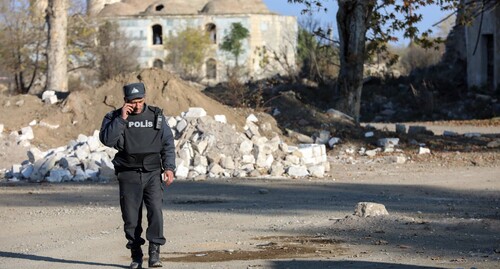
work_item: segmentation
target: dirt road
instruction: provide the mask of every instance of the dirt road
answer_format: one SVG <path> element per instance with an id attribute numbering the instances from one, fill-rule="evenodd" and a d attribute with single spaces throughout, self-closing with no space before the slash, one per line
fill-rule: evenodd
<path id="1" fill-rule="evenodd" d="M 165 192 L 164 210 L 167 245 L 160 249 L 165 268 L 427 268 L 500 268 L 500 167 L 435 167 L 431 170 L 424 164 L 409 163 L 403 165 L 351 166 L 339 165 L 333 167 L 335 179 L 313 180 L 243 179 L 195 181 L 178 181 Z M 103 184 L 2 184 L 0 191 L 0 268 L 126 268 L 129 263 L 121 222 L 116 183 Z M 385 205 L 390 213 L 389 217 L 361 218 L 352 216 L 356 203 L 362 201 L 378 202 Z"/>

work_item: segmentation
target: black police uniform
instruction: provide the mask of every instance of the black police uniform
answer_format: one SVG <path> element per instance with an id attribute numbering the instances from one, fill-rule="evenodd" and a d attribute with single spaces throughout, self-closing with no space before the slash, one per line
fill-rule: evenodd
<path id="1" fill-rule="evenodd" d="M 143 230 L 141 224 L 143 202 L 147 209 L 148 227 L 146 231 L 146 239 L 151 243 L 158 245 L 164 245 L 166 241 L 163 234 L 163 219 L 162 212 L 163 190 L 164 185 L 161 176 L 164 170 L 175 171 L 175 152 L 174 139 L 171 131 L 164 119 L 158 124 L 158 118 L 165 119 L 160 108 L 144 105 L 143 113 L 135 114 L 130 114 L 125 121 L 121 116 L 121 109 L 110 112 L 104 117 L 100 131 L 100 139 L 103 144 L 118 150 L 113 162 L 119 183 L 120 203 L 124 225 L 125 236 L 128 241 L 127 248 L 135 250 L 146 242 L 141 236 Z"/>

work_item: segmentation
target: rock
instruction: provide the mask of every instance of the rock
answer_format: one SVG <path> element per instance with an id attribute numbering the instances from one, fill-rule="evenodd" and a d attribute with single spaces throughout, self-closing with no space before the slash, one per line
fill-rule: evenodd
<path id="1" fill-rule="evenodd" d="M 294 138 L 301 143 L 312 144 L 314 143 L 314 140 L 310 137 L 306 135 L 300 133 L 287 129 L 288 135 L 293 138 Z"/>
<path id="2" fill-rule="evenodd" d="M 324 165 L 316 165 L 309 167 L 308 170 L 311 176 L 317 178 L 323 178 L 326 170 Z"/>
<path id="3" fill-rule="evenodd" d="M 450 131 L 445 130 L 443 133 L 443 136 L 448 137 L 456 137 L 460 135 L 456 132 Z"/>
<path id="4" fill-rule="evenodd" d="M 227 123 L 227 119 L 225 115 L 215 115 L 214 117 L 215 121 L 220 122 L 225 124 Z"/>
<path id="5" fill-rule="evenodd" d="M 184 117 L 187 118 L 198 118 L 203 117 L 207 115 L 207 113 L 203 108 L 197 107 L 190 107 L 186 113 L 185 113 Z"/>
<path id="6" fill-rule="evenodd" d="M 253 114 L 250 114 L 246 119 L 246 123 L 248 124 L 250 122 L 254 123 L 259 121 L 257 117 Z"/>
<path id="7" fill-rule="evenodd" d="M 361 217 L 374 217 L 379 216 L 390 215 L 383 204 L 374 203 L 370 202 L 359 202 L 356 206 L 355 210 L 354 211 L 354 215 Z"/>
<path id="8" fill-rule="evenodd" d="M 40 121 L 39 124 L 39 126 L 46 127 L 50 129 L 55 129 L 59 128 L 59 125 L 57 124 L 50 124 L 43 121 Z"/>
<path id="9" fill-rule="evenodd" d="M 299 146 L 298 151 L 302 154 L 301 161 L 302 164 L 311 165 L 322 164 L 320 163 L 326 162 L 327 158 L 325 145 L 311 144 L 299 144 Z"/>
<path id="10" fill-rule="evenodd" d="M 429 135 L 433 135 L 433 132 L 429 130 L 427 130 L 425 126 L 410 126 L 408 130 L 408 135 L 412 136 L 413 135 L 424 134 Z"/>
<path id="11" fill-rule="evenodd" d="M 280 162 L 276 162 L 271 166 L 270 171 L 270 175 L 276 177 L 282 177 L 284 175 L 285 171 L 283 164 L 280 163 Z"/>
<path id="12" fill-rule="evenodd" d="M 499 139 L 492 141 L 487 144 L 487 147 L 490 148 L 496 148 L 500 147 L 500 139 Z"/>
<path id="13" fill-rule="evenodd" d="M 186 167 L 182 165 L 178 165 L 176 169 L 175 176 L 178 178 L 183 179 L 187 178 L 189 172 L 189 168 Z"/>
<path id="14" fill-rule="evenodd" d="M 387 156 L 385 159 L 387 163 L 391 164 L 392 163 L 398 164 L 402 164 L 406 163 L 407 159 L 405 156 Z"/>
<path id="15" fill-rule="evenodd" d="M 25 127 L 21 128 L 21 134 L 19 138 L 20 141 L 25 140 L 30 140 L 34 139 L 34 134 L 32 129 L 29 125 L 28 127 Z"/>
<path id="16" fill-rule="evenodd" d="M 374 136 L 374 132 L 370 131 L 371 132 L 367 132 L 364 134 L 365 138 L 369 138 Z"/>
<path id="17" fill-rule="evenodd" d="M 364 152 L 365 155 L 369 157 L 373 157 L 376 156 L 378 150 L 376 149 L 372 149 L 374 150 L 369 150 Z"/>
<path id="18" fill-rule="evenodd" d="M 419 147 L 418 153 L 419 155 L 424 154 L 429 154 L 431 153 L 430 149 L 423 147 Z"/>
<path id="19" fill-rule="evenodd" d="M 287 174 L 292 177 L 296 178 L 303 177 L 307 177 L 309 174 L 307 167 L 303 166 L 290 166 L 287 171 Z"/>
<path id="20" fill-rule="evenodd" d="M 391 148 L 399 144 L 399 138 L 382 138 L 377 141 L 378 146 L 386 148 Z"/>
<path id="21" fill-rule="evenodd" d="M 334 118 L 345 119 L 352 121 L 354 121 L 354 118 L 344 113 L 339 111 L 332 108 L 331 108 L 326 111 L 326 112 L 328 115 Z"/>
<path id="22" fill-rule="evenodd" d="M 335 147 L 333 146 L 339 143 L 340 142 L 340 138 L 336 137 L 331 137 L 333 138 L 329 139 L 328 144 L 331 148 Z"/>
<path id="23" fill-rule="evenodd" d="M 330 131 L 324 130 L 320 131 L 320 132 L 318 137 L 316 137 L 315 142 L 317 144 L 327 144 L 330 138 Z"/>
<path id="24" fill-rule="evenodd" d="M 180 133 L 183 132 L 188 125 L 187 121 L 184 119 L 180 119 L 182 120 L 178 121 L 176 127 L 175 126 L 176 131 Z"/>
<path id="25" fill-rule="evenodd" d="M 406 125 L 402 124 L 396 124 L 395 126 L 395 130 L 397 134 L 406 134 Z"/>
<path id="26" fill-rule="evenodd" d="M 464 137 L 469 138 L 481 137 L 481 134 L 479 133 L 464 133 Z"/>
<path id="27" fill-rule="evenodd" d="M 240 144 L 239 149 L 240 154 L 245 155 L 250 154 L 254 146 L 253 142 L 250 140 L 245 140 Z"/>
<path id="28" fill-rule="evenodd" d="M 49 176 L 45 177 L 48 182 L 55 182 L 70 181 L 73 176 L 71 174 L 68 170 L 64 169 L 54 169 L 49 172 Z"/>

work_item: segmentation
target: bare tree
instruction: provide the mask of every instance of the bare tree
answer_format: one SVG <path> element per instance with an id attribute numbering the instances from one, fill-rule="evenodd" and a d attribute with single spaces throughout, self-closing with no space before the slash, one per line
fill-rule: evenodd
<path id="1" fill-rule="evenodd" d="M 0 45 L 0 59 L 6 73 L 13 82 L 15 92 L 24 94 L 29 92 L 32 88 L 36 80 L 40 75 L 44 68 L 43 61 L 44 46 L 45 40 L 43 18 L 39 14 L 35 12 L 35 7 L 30 6 L 29 0 L 0 0 Z"/>
<path id="2" fill-rule="evenodd" d="M 94 55 L 97 59 L 98 65 L 99 79 L 101 83 L 119 74 L 126 72 L 130 72 L 138 69 L 139 65 L 137 61 L 138 55 L 138 48 L 130 44 L 130 42 L 122 32 L 117 24 L 106 20 L 99 28 L 98 37 L 98 44 L 94 50 Z"/>

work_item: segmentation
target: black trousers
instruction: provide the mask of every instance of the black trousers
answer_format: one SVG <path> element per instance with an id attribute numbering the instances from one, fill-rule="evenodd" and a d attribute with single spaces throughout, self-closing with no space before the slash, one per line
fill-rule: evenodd
<path id="1" fill-rule="evenodd" d="M 142 212 L 143 204 L 145 204 L 147 211 L 147 216 L 148 226 L 146 232 L 146 239 L 151 243 L 164 245 L 166 241 L 163 234 L 163 217 L 162 213 L 163 195 L 163 188 L 164 184 L 161 178 L 161 170 L 151 172 L 137 171 L 122 171 L 117 174 L 119 183 L 120 203 L 124 227 L 125 236 L 128 241 L 126 247 L 130 249 L 145 244 L 145 240 L 141 236 L 143 231 L 142 224 Z"/>

